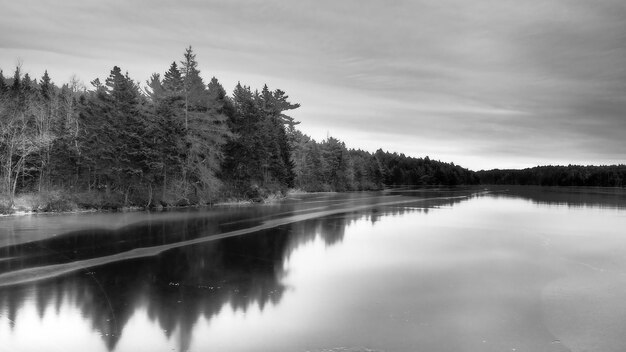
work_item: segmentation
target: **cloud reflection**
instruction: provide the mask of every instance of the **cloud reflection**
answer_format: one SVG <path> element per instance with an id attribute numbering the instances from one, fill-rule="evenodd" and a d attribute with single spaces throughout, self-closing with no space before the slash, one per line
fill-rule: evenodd
<path id="1" fill-rule="evenodd" d="M 47 314 L 67 314 L 67 305 L 80 311 L 81 316 L 87 318 L 94 332 L 98 333 L 107 349 L 111 351 L 115 350 L 127 324 L 138 311 L 145 310 L 151 322 L 156 323 L 167 340 L 176 339 L 177 349 L 187 351 L 190 345 L 195 326 L 201 318 L 209 320 L 227 306 L 234 311 L 245 312 L 253 307 L 262 312 L 266 306 L 278 304 L 288 288 L 280 281 L 286 275 L 284 264 L 294 250 L 319 238 L 329 247 L 341 243 L 347 226 L 360 219 L 366 219 L 374 223 L 382 216 L 392 216 L 415 212 L 417 208 L 395 207 L 385 207 L 369 211 L 340 215 L 294 223 L 246 236 L 236 237 L 171 250 L 155 257 L 116 262 L 58 278 L 36 283 L 0 288 L 0 310 L 10 323 L 12 330 L 22 323 L 19 311 L 34 305 L 42 322 Z M 88 245 L 82 241 L 81 252 L 100 251 L 100 243 L 111 239 L 91 237 Z M 28 265 L 33 257 L 43 258 L 34 247 L 22 247 L 24 259 L 23 265 Z M 85 233 L 71 233 L 61 243 L 78 240 Z M 131 226 L 118 236 L 130 235 L 138 230 L 138 226 Z M 43 257 L 52 265 L 56 256 Z M 448 205 L 461 200 L 441 202 Z M 34 250 L 29 256 L 28 249 Z"/>

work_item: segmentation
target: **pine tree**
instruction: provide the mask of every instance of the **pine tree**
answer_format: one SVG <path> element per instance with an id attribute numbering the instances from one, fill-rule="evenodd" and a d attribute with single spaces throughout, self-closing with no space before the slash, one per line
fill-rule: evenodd
<path id="1" fill-rule="evenodd" d="M 1 69 L 0 71 L 0 95 L 4 94 L 8 89 L 8 87 L 6 83 L 5 79 L 3 75 L 3 71 Z"/>
<path id="2" fill-rule="evenodd" d="M 185 115 L 185 128 L 188 128 L 189 112 L 206 108 L 206 87 L 200 75 L 200 72 L 197 67 L 196 55 L 194 54 L 191 46 L 189 46 L 184 53 L 184 59 L 181 63 L 181 72 L 183 84 L 184 109 Z"/>
<path id="3" fill-rule="evenodd" d="M 145 136 L 151 143 L 151 153 L 149 164 L 152 171 L 149 175 L 149 185 L 153 184 L 157 187 L 161 187 L 160 198 L 161 202 L 170 203 L 175 203 L 181 198 L 186 198 L 186 191 L 179 192 L 174 190 L 174 185 L 184 177 L 187 150 L 186 133 L 183 127 L 183 97 L 182 93 L 183 83 L 181 75 L 176 63 L 173 62 L 161 81 L 159 74 L 153 74 L 151 79 L 147 82 L 148 86 L 146 90 L 150 103 L 146 108 L 148 112 L 147 120 L 150 122 Z M 148 190 L 152 193 L 151 185 Z"/>
<path id="4" fill-rule="evenodd" d="M 124 195 L 124 203 L 128 202 L 130 192 L 135 188 L 141 188 L 154 167 L 154 150 L 147 132 L 151 130 L 145 110 L 142 106 L 142 99 L 137 84 L 131 80 L 127 73 L 123 75 L 120 68 L 115 66 L 106 80 L 106 84 L 90 94 L 83 104 L 82 120 L 87 129 L 81 137 L 84 151 L 84 157 L 92 171 L 95 184 L 104 186 L 107 192 L 114 191 Z"/>
<path id="5" fill-rule="evenodd" d="M 52 83 L 46 69 L 40 81 L 39 87 L 38 111 L 36 115 L 36 125 L 38 137 L 41 141 L 45 141 L 45 147 L 41 149 L 38 158 L 40 164 L 36 166 L 39 177 L 38 186 L 38 190 L 40 193 L 49 181 L 47 179 L 49 170 L 50 156 L 50 149 L 56 137 L 52 131 L 53 115 L 53 100 L 56 88 Z"/>
<path id="6" fill-rule="evenodd" d="M 257 187 L 263 187 L 274 191 L 292 187 L 294 183 L 293 163 L 291 159 L 291 148 L 286 129 L 286 121 L 292 121 L 282 112 L 291 109 L 296 108 L 300 105 L 287 103 L 287 98 L 282 91 L 271 92 L 265 85 L 261 92 L 252 92 L 249 88 L 238 83 L 233 93 L 233 111 L 229 118 L 229 124 L 235 135 L 228 143 L 225 148 L 224 173 L 240 192 L 245 192 L 249 189 Z"/>
<path id="7" fill-rule="evenodd" d="M 147 87 L 144 89 L 147 96 L 153 104 L 157 103 L 164 96 L 165 90 L 161 81 L 160 74 L 156 73 L 153 73 L 150 78 L 146 83 Z"/>
<path id="8" fill-rule="evenodd" d="M 234 188 L 236 192 L 243 193 L 251 186 L 261 182 L 259 173 L 262 167 L 261 158 L 263 146 L 258 142 L 260 135 L 259 124 L 260 118 L 258 108 L 249 87 L 245 87 L 238 83 L 233 91 L 232 106 L 232 111 L 228 119 L 228 123 L 234 135 L 228 141 L 224 148 L 224 158 L 222 170 L 222 179 L 228 180 L 230 188 Z"/>
<path id="9" fill-rule="evenodd" d="M 176 62 L 172 62 L 168 71 L 164 74 L 163 83 L 163 89 L 171 93 L 182 93 L 184 85 L 183 79 L 180 71 L 177 66 Z"/>
<path id="10" fill-rule="evenodd" d="M 283 91 L 277 89 L 273 92 L 270 92 L 266 84 L 261 93 L 261 103 L 265 116 L 265 122 L 267 125 L 268 141 L 269 145 L 266 148 L 270 154 L 271 161 L 270 166 L 270 171 L 273 177 L 282 185 L 288 187 L 293 187 L 294 176 L 293 169 L 294 165 L 291 159 L 291 151 L 286 128 L 292 129 L 300 122 L 295 122 L 293 118 L 284 114 L 285 111 L 298 108 L 300 104 L 292 104 L 287 101 L 288 97 Z"/>
<path id="11" fill-rule="evenodd" d="M 209 84 L 206 91 L 202 94 L 203 99 L 200 105 L 192 105 L 193 110 L 189 115 L 189 125 L 187 131 L 187 138 L 189 147 L 188 162 L 189 176 L 196 186 L 196 192 L 202 199 L 207 200 L 215 197 L 217 191 L 221 186 L 217 177 L 223 157 L 222 148 L 231 134 L 230 130 L 227 124 L 227 118 L 225 114 L 227 102 L 223 87 L 214 77 Z"/>
<path id="12" fill-rule="evenodd" d="M 175 121 L 181 121 L 183 134 L 176 144 L 177 148 L 170 148 L 168 155 L 178 155 L 168 160 L 178 163 L 180 152 L 184 155 L 179 173 L 182 184 L 178 193 L 181 198 L 189 201 L 189 197 L 194 197 L 196 201 L 206 201 L 213 197 L 220 186 L 216 174 L 220 168 L 222 147 L 230 133 L 226 120 L 227 98 L 224 90 L 215 78 L 206 87 L 201 77 L 196 58 L 190 46 L 185 52 L 184 59 L 181 63 L 180 70 L 175 62 L 171 64 L 169 70 L 165 73 L 161 85 L 163 89 L 162 97 L 154 102 L 156 114 L 160 120 L 161 125 L 174 133 L 180 133 Z"/>
<path id="13" fill-rule="evenodd" d="M 48 74 L 47 70 L 45 70 L 44 74 L 41 79 L 40 88 L 41 94 L 44 100 L 51 100 L 52 91 L 52 87 L 51 80 Z"/>

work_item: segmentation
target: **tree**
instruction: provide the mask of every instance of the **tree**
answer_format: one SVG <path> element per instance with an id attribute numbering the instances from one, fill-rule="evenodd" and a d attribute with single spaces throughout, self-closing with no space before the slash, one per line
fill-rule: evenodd
<path id="1" fill-rule="evenodd" d="M 36 126 L 38 137 L 42 140 L 49 140 L 50 142 L 40 151 L 39 158 L 38 172 L 39 176 L 38 187 L 39 192 L 43 191 L 44 185 L 47 181 L 47 176 L 50 160 L 50 149 L 53 142 L 56 138 L 52 130 L 53 118 L 53 107 L 56 103 L 56 93 L 57 89 L 52 82 L 46 69 L 39 85 L 39 93 L 37 101 Z"/>
<path id="2" fill-rule="evenodd" d="M 193 109 L 189 115 L 189 125 L 187 130 L 188 152 L 188 173 L 197 195 L 206 200 L 214 198 L 218 189 L 221 185 L 217 177 L 223 157 L 222 148 L 231 134 L 225 113 L 227 102 L 223 87 L 214 77 L 209 84 L 201 104 L 192 106 Z"/>
<path id="3" fill-rule="evenodd" d="M 224 147 L 224 159 L 222 163 L 222 179 L 228 180 L 229 186 L 234 189 L 236 193 L 244 193 L 250 186 L 261 182 L 260 172 L 262 167 L 263 146 L 260 142 L 260 138 L 259 129 L 261 118 L 257 104 L 249 87 L 245 87 L 238 83 L 233 91 L 232 108 L 227 122 L 233 134 L 227 141 Z"/>
<path id="4" fill-rule="evenodd" d="M 249 190 L 261 187 L 271 191 L 283 190 L 294 185 L 294 165 L 291 159 L 291 147 L 287 131 L 288 126 L 297 124 L 293 119 L 283 113 L 300 105 L 288 103 L 286 94 L 279 90 L 272 92 L 264 85 L 262 92 L 252 92 L 250 88 L 238 83 L 233 92 L 232 107 L 228 122 L 234 134 L 225 147 L 225 159 L 223 165 L 223 175 L 238 192 L 245 193 Z"/>
<path id="5" fill-rule="evenodd" d="M 147 86 L 144 90 L 147 96 L 153 104 L 154 104 L 163 97 L 165 89 L 164 88 L 160 78 L 160 74 L 156 73 L 153 73 L 150 78 L 150 79 L 146 81 Z"/>
<path id="6" fill-rule="evenodd" d="M 134 189 L 152 188 L 153 179 L 151 176 L 159 166 L 152 139 L 149 133 L 154 130 L 153 123 L 144 106 L 145 102 L 136 83 L 126 74 L 122 74 L 120 68 L 115 66 L 111 71 L 104 86 L 96 87 L 96 91 L 92 92 L 84 102 L 81 116 L 86 129 L 82 137 L 82 142 L 84 153 L 84 159 L 93 177 L 93 184 L 97 187 L 103 186 L 107 193 L 115 191 L 124 195 L 124 204 L 128 203 L 130 193 Z"/>
<path id="7" fill-rule="evenodd" d="M 169 72 L 165 74 L 164 86 L 174 91 L 181 87 L 182 106 L 184 121 L 186 148 L 186 160 L 182 176 L 184 183 L 184 188 L 189 188 L 193 191 L 193 195 L 203 201 L 213 198 L 220 184 L 216 174 L 219 170 L 221 162 L 221 149 L 230 133 L 224 112 L 224 108 L 226 99 L 223 88 L 215 78 L 207 87 L 201 77 L 196 58 L 191 46 L 184 52 L 184 59 L 181 63 L 180 82 L 176 66 L 172 65 Z M 176 105 L 171 107 L 176 111 Z M 174 99 L 170 102 L 174 102 L 178 99 Z"/>
<path id="8" fill-rule="evenodd" d="M 161 184 L 161 200 L 164 201 L 168 196 L 168 189 L 182 179 L 185 173 L 187 148 L 186 133 L 183 123 L 183 97 L 182 93 L 183 85 L 182 77 L 176 63 L 173 61 L 161 82 L 159 74 L 154 74 L 148 83 L 151 106 L 151 113 L 154 119 L 153 129 L 148 133 L 152 136 L 154 145 L 160 160 L 154 164 L 159 171 L 160 180 L 155 182 Z M 175 197 L 186 198 L 186 190 L 181 192 L 177 191 Z"/>
<path id="9" fill-rule="evenodd" d="M 189 112 L 195 110 L 202 110 L 202 108 L 206 107 L 206 88 L 204 82 L 200 76 L 200 72 L 197 68 L 198 64 L 196 60 L 191 46 L 189 46 L 184 53 L 184 60 L 181 61 L 182 90 L 184 99 L 185 124 L 185 128 L 188 129 Z"/>
<path id="10" fill-rule="evenodd" d="M 15 69 L 12 85 L 0 97 L 0 162 L 3 167 L 3 187 L 9 198 L 9 206 L 13 205 L 19 179 L 22 179 L 22 186 L 32 179 L 28 166 L 32 158 L 50 145 L 51 141 L 50 136 L 38 134 L 36 127 L 36 116 L 39 108 L 36 99 L 37 91 L 33 89 L 35 84 L 28 75 L 21 76 L 20 66 Z"/>
<path id="11" fill-rule="evenodd" d="M 6 83 L 5 79 L 3 75 L 3 71 L 1 69 L 0 72 L 0 94 L 3 94 L 7 92 L 8 88 L 7 84 Z"/>
<path id="12" fill-rule="evenodd" d="M 333 190 L 342 191 L 349 190 L 353 181 L 352 176 L 351 164 L 348 152 L 344 143 L 333 137 L 330 137 L 322 143 L 323 166 L 325 183 L 331 186 Z"/>

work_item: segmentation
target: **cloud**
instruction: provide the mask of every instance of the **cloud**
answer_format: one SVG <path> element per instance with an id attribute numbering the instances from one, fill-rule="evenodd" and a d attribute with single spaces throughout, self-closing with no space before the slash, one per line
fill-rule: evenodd
<path id="1" fill-rule="evenodd" d="M 302 107 L 293 115 L 302 121 L 301 128 L 320 140 L 329 131 L 352 146 L 373 150 L 379 147 L 454 161 L 475 168 L 505 165 L 528 166 L 538 163 L 601 162 L 626 162 L 626 152 L 626 57 L 626 5 L 620 0 L 554 0 L 532 1 L 491 0 L 403 1 L 223 1 L 114 1 L 100 2 L 69 0 L 58 3 L 36 0 L 12 1 L 0 0 L 4 15 L 0 27 L 0 67 L 10 72 L 17 56 L 24 58 L 24 68 L 38 77 L 46 68 L 61 81 L 74 71 L 86 81 L 105 76 L 112 65 L 118 65 L 143 82 L 152 72 L 164 72 L 171 61 L 180 59 L 185 46 L 193 44 L 205 78 L 216 75 L 230 90 L 238 80 L 257 87 L 264 83 L 286 90 Z"/>

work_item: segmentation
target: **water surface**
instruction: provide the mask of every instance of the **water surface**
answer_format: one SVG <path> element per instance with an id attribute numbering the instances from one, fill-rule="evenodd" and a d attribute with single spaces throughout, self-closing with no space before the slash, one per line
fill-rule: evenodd
<path id="1" fill-rule="evenodd" d="M 406 190 L 371 193 L 298 195 L 271 205 L 193 209 L 162 213 L 53 215 L 0 218 L 0 351 L 440 351 L 625 351 L 626 343 L 622 336 L 626 323 L 626 237 L 626 192 L 608 189 L 500 188 L 486 190 L 473 188 Z"/>

